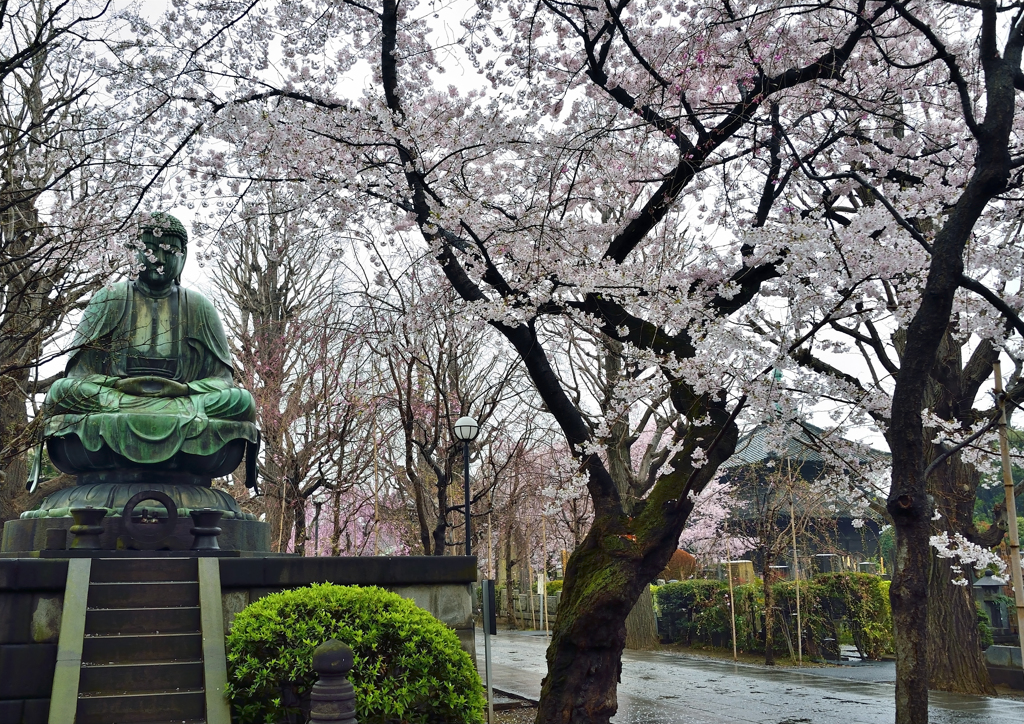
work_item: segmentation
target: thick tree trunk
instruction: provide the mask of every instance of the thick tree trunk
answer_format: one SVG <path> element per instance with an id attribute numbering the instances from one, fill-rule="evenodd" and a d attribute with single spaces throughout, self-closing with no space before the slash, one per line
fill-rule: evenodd
<path id="1" fill-rule="evenodd" d="M 293 520 L 295 539 L 294 552 L 301 556 L 306 556 L 307 528 L 305 499 L 297 496 L 293 502 Z"/>
<path id="2" fill-rule="evenodd" d="M 547 655 L 548 672 L 543 681 L 537 720 L 545 724 L 607 724 L 617 709 L 617 685 L 621 669 L 621 655 L 626 643 L 626 619 L 643 593 L 676 551 L 679 535 L 693 505 L 670 479 L 654 489 L 648 499 L 634 507 L 634 516 L 623 515 L 620 510 L 597 497 L 594 520 L 584 540 L 569 558 L 558 614 Z M 673 474 L 675 484 L 700 491 L 734 450 L 738 431 L 731 418 L 725 422 L 722 410 L 708 407 L 722 429 L 716 437 L 707 428 L 690 432 L 694 439 L 715 439 L 715 449 L 709 452 L 706 465 L 687 472 L 682 461 L 689 459 L 689 451 L 680 452 L 675 459 L 677 467 Z M 604 470 L 594 465 L 595 477 Z"/>
<path id="3" fill-rule="evenodd" d="M 937 558 L 934 550 L 930 550 L 927 570 L 928 604 L 928 641 L 927 656 L 930 688 L 961 693 L 983 695 L 995 693 L 984 661 L 977 624 L 977 617 L 972 589 L 951 583 L 954 577 L 950 560 Z M 932 535 L 947 531 L 964 533 L 973 530 L 973 508 L 980 477 L 975 467 L 966 465 L 957 454 L 939 466 L 929 477 L 928 489 L 934 500 L 940 517 L 932 523 Z M 935 445 L 926 446 L 926 464 L 941 452 Z M 925 429 L 926 439 L 938 433 L 934 429 Z M 952 385 L 933 385 L 947 391 Z M 940 406 L 931 405 L 932 409 L 942 410 Z"/>
<path id="4" fill-rule="evenodd" d="M 446 549 L 446 541 L 448 526 L 445 512 L 448 506 L 448 499 L 447 495 L 449 480 L 439 477 L 436 484 L 438 505 L 438 516 L 432 532 L 432 537 L 433 549 L 430 553 L 435 556 L 441 556 L 445 555 Z"/>
<path id="5" fill-rule="evenodd" d="M 32 443 L 28 433 L 27 399 L 24 391 L 29 380 L 28 368 L 14 370 L 0 379 L 0 450 L 4 451 L 0 462 L 0 530 L 7 520 L 18 518 L 23 509 L 24 488 L 29 472 L 28 452 Z"/>
<path id="6" fill-rule="evenodd" d="M 290 541 L 293 522 L 293 514 L 290 510 L 289 499 L 289 486 L 280 465 L 275 461 L 269 448 L 266 455 L 266 474 L 262 477 L 261 484 L 263 489 L 266 521 L 270 525 L 271 547 L 272 552 L 285 552 Z"/>
<path id="7" fill-rule="evenodd" d="M 648 584 L 641 591 L 639 597 L 626 619 L 626 631 L 625 648 L 633 650 L 654 650 L 659 648 L 660 642 L 657 629 L 657 622 L 654 610 L 653 597 Z"/>
<path id="8" fill-rule="evenodd" d="M 928 520 L 908 518 L 897 519 L 895 569 L 890 589 L 890 596 L 895 630 L 896 670 L 896 724 L 928 724 L 927 620 L 927 571 L 930 565 L 929 544 L 930 525 Z"/>
<path id="9" fill-rule="evenodd" d="M 332 531 L 330 537 L 330 548 L 332 556 L 340 556 L 340 541 L 341 531 L 340 516 L 341 494 L 339 488 L 335 488 L 332 492 Z"/>
<path id="10" fill-rule="evenodd" d="M 968 694 L 995 695 L 995 691 L 984 662 L 977 625 L 977 615 L 971 587 L 954 585 L 952 581 L 953 576 L 949 559 L 941 559 L 932 554 L 928 571 L 928 637 L 927 656 L 930 688 Z"/>
<path id="11" fill-rule="evenodd" d="M 625 620 L 649 577 L 637 575 L 638 560 L 622 555 L 623 551 L 609 551 L 601 543 L 624 533 L 604 520 L 596 520 L 583 544 L 571 557 L 555 628 L 547 654 L 548 672 L 543 681 L 537 720 L 545 724 L 607 724 L 617 709 L 617 685 L 621 671 L 621 655 L 625 645 L 626 631 Z M 672 551 L 666 551 L 666 562 Z"/>

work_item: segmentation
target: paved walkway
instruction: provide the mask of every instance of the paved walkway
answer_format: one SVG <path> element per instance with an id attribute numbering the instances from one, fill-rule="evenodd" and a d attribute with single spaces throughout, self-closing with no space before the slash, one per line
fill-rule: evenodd
<path id="1" fill-rule="evenodd" d="M 841 667 L 826 669 L 771 669 L 660 652 L 627 652 L 623 659 L 622 681 L 618 688 L 619 712 L 613 720 L 617 724 L 891 724 L 894 719 L 894 685 L 871 680 L 884 676 L 884 670 L 859 667 Z M 543 633 L 501 631 L 492 641 L 493 686 L 536 700 L 546 668 L 544 657 L 546 642 Z M 936 691 L 930 695 L 930 724 L 1023 724 L 1024 702 L 1004 699 L 956 695 Z M 483 669 L 482 630 L 476 631 L 481 673 Z M 839 677 L 844 671 L 869 681 Z"/>

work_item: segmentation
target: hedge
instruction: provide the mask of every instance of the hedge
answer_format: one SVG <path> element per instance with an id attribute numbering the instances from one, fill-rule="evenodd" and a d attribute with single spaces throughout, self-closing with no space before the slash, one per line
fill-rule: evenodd
<path id="1" fill-rule="evenodd" d="M 394 593 L 379 588 L 316 584 L 269 595 L 254 602 L 237 615 L 226 641 L 229 679 L 227 691 L 237 724 L 302 724 L 309 711 L 309 693 L 316 678 L 311 665 L 314 648 L 332 637 L 353 648 L 354 666 L 349 678 L 355 687 L 357 720 L 363 724 L 437 724 L 482 722 L 485 701 L 479 676 L 455 633 L 427 612 Z"/>
<path id="2" fill-rule="evenodd" d="M 854 644 L 866 658 L 878 658 L 892 650 L 892 622 L 888 599 L 888 583 L 871 574 L 852 573 L 820 574 L 809 581 L 800 581 L 801 615 L 805 651 L 810 657 L 820 656 L 841 642 Z M 715 580 L 689 580 L 660 586 L 655 589 L 655 600 L 659 612 L 662 637 L 670 642 L 707 643 L 718 646 L 731 646 L 727 583 Z M 739 647 L 746 652 L 764 652 L 764 594 L 762 582 L 735 586 L 737 641 Z M 787 640 L 796 649 L 795 611 L 796 585 L 791 580 L 772 584 L 776 605 L 776 653 L 788 652 Z"/>

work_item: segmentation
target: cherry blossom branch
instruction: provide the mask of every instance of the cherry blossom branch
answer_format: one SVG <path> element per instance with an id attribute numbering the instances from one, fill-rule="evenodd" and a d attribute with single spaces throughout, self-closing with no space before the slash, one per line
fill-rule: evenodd
<path id="1" fill-rule="evenodd" d="M 969 277 L 965 274 L 961 274 L 958 285 L 979 295 L 1000 312 L 1010 325 L 1024 338 L 1024 322 L 1014 310 L 998 295 L 983 284 Z"/>
<path id="2" fill-rule="evenodd" d="M 862 38 L 871 28 L 876 20 L 889 10 L 891 2 L 882 3 L 869 17 L 866 13 L 866 1 L 862 0 L 858 3 L 856 25 L 842 44 L 821 55 L 816 61 L 800 68 L 792 68 L 770 78 L 760 78 L 727 113 L 722 121 L 710 131 L 708 139 L 698 148 L 691 148 L 688 140 L 683 145 L 681 133 L 676 142 L 680 145 L 681 157 L 675 168 L 664 177 L 662 183 L 633 220 L 613 238 L 605 252 L 605 258 L 621 263 L 643 238 L 665 217 L 675 200 L 714 150 L 731 137 L 753 116 L 767 98 L 776 93 L 813 80 L 826 79 L 841 79 L 841 70 Z M 620 85 L 609 89 L 609 79 L 603 69 L 591 63 L 587 74 L 627 110 L 636 111 L 635 101 Z M 664 132 L 668 128 L 664 119 L 653 118 L 648 121 Z M 642 116 L 647 120 L 647 110 L 645 106 Z"/>
<path id="3" fill-rule="evenodd" d="M 622 38 L 624 43 L 634 58 L 655 81 L 664 88 L 668 88 L 670 84 L 646 59 L 640 52 L 629 36 L 628 32 L 621 20 L 621 12 L 628 4 L 628 0 L 623 0 L 617 7 L 612 5 L 611 0 L 605 0 L 605 7 L 609 15 L 612 19 Z"/>
<path id="4" fill-rule="evenodd" d="M 927 479 L 932 472 L 942 463 L 949 458 L 968 446 L 1000 423 L 998 414 L 990 419 L 986 424 L 973 434 L 961 442 L 951 448 L 946 449 L 932 461 L 922 474 L 924 479 Z"/>
<path id="5" fill-rule="evenodd" d="M 724 434 L 735 422 L 739 414 L 745 406 L 747 401 L 747 395 L 745 394 L 740 397 L 726 421 L 719 429 L 715 437 L 705 451 L 705 458 L 710 457 L 721 441 Z M 695 466 L 688 477 L 679 497 L 669 506 L 672 512 L 678 512 L 688 503 L 692 503 L 688 497 L 694 479 L 701 470 L 703 466 Z"/>
<path id="6" fill-rule="evenodd" d="M 976 139 L 983 132 L 974 116 L 970 92 L 970 87 L 957 64 L 955 55 L 951 54 L 936 33 L 909 10 L 904 2 L 894 3 L 894 9 L 911 25 L 920 32 L 936 51 L 936 58 L 942 61 L 946 66 L 959 95 L 961 107 L 965 122 Z"/>
<path id="7" fill-rule="evenodd" d="M 932 252 L 931 246 L 925 237 L 918 231 L 914 225 L 904 218 L 883 193 L 860 174 L 855 171 L 849 171 L 832 174 L 822 175 L 815 174 L 808 168 L 805 172 L 811 180 L 822 182 L 846 179 L 855 181 L 864 188 L 872 193 L 873 197 L 883 205 L 897 223 L 905 230 L 928 252 Z"/>

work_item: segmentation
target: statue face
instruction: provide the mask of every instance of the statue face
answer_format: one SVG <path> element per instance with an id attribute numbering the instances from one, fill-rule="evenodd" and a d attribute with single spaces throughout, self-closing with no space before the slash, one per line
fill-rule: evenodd
<path id="1" fill-rule="evenodd" d="M 141 266 L 138 278 L 151 288 L 164 288 L 170 285 L 181 272 L 185 263 L 186 252 L 179 237 L 168 234 L 164 234 L 158 237 L 149 231 L 145 231 L 140 239 L 145 247 L 137 252 L 137 259 Z"/>

